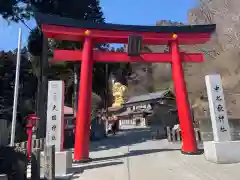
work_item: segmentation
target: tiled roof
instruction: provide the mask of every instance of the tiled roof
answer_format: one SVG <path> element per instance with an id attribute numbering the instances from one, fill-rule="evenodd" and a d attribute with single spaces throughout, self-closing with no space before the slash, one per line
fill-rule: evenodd
<path id="1" fill-rule="evenodd" d="M 123 117 L 121 116 L 126 116 L 136 114 L 148 113 L 152 113 L 152 110 L 149 108 L 145 109 L 141 109 L 135 110 L 127 110 L 123 112 L 116 116 Z"/>
<path id="2" fill-rule="evenodd" d="M 73 108 L 66 106 L 64 106 L 64 114 L 67 115 L 73 114 Z"/>
<path id="3" fill-rule="evenodd" d="M 186 33 L 184 32 L 193 33 L 213 33 L 216 28 L 216 24 L 200 25 L 189 25 L 181 26 L 177 25 L 173 26 L 169 25 L 170 26 L 148 26 L 126 25 L 115 24 L 105 23 L 94 23 L 90 21 L 84 20 L 78 20 L 59 16 L 55 15 L 45 14 L 39 13 L 35 13 L 35 18 L 38 24 L 44 24 L 60 26 L 79 28 L 90 29 L 111 30 L 129 31 L 144 32 L 148 32 L 169 33 Z"/>
<path id="4" fill-rule="evenodd" d="M 108 111 L 111 112 L 115 112 L 119 111 L 123 109 L 123 107 L 108 107 Z"/>
<path id="5" fill-rule="evenodd" d="M 152 100 L 155 100 L 163 98 L 163 97 L 171 91 L 168 90 L 163 90 L 165 91 L 160 91 L 152 93 L 140 95 L 138 96 L 134 96 L 129 99 L 125 104 L 130 104 L 140 102 Z"/>

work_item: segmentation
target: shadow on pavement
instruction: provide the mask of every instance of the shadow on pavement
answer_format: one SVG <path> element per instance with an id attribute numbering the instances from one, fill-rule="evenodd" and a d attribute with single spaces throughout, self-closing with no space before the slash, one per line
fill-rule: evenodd
<path id="1" fill-rule="evenodd" d="M 104 157 L 92 159 L 93 163 L 95 161 L 102 161 L 111 160 L 123 158 L 128 157 L 138 156 L 143 155 L 155 153 L 161 152 L 172 151 L 179 151 L 179 149 L 149 149 L 147 150 L 135 150 L 131 151 L 128 153 L 121 155 L 106 157 Z"/>
<path id="2" fill-rule="evenodd" d="M 117 165 L 123 164 L 123 161 L 119 160 L 120 161 L 114 161 L 117 159 L 128 157 L 137 156 L 161 152 L 166 151 L 179 151 L 179 149 L 152 149 L 150 150 L 138 150 L 130 151 L 129 153 L 121 155 L 115 156 L 105 157 L 92 159 L 91 163 L 95 163 L 96 164 L 91 164 L 83 165 L 79 167 L 74 167 L 70 169 L 70 173 L 75 173 L 73 174 L 82 173 L 86 170 L 92 169 L 105 167 Z M 72 179 L 77 179 L 81 176 L 73 176 Z M 99 163 L 99 161 L 111 161 L 109 162 L 105 162 Z"/>
<path id="3" fill-rule="evenodd" d="M 82 173 L 86 170 L 98 168 L 102 168 L 105 167 L 119 165 L 124 163 L 121 161 L 116 161 L 114 162 L 101 163 L 95 164 L 85 165 L 78 167 L 71 167 L 73 168 L 69 169 L 70 173 Z"/>
<path id="4" fill-rule="evenodd" d="M 86 170 L 100 168 L 111 166 L 123 164 L 123 162 L 121 161 L 116 161 L 114 162 L 101 163 L 95 164 L 90 164 L 84 165 L 80 167 L 73 167 L 68 170 L 69 175 L 60 177 L 55 177 L 55 180 L 65 180 L 78 179 L 80 176 L 74 174 L 82 173 Z M 45 178 L 41 177 L 40 180 L 46 180 Z M 29 180 L 33 180 L 30 178 L 26 179 Z"/>
<path id="5" fill-rule="evenodd" d="M 128 146 L 144 142 L 150 140 L 152 140 L 152 133 L 157 130 L 154 128 L 137 128 L 133 129 L 127 129 L 121 130 L 118 134 L 114 136 L 110 136 L 107 138 L 100 141 L 94 142 L 91 143 L 91 151 L 95 151 L 113 149 L 118 148 L 124 146 Z"/>

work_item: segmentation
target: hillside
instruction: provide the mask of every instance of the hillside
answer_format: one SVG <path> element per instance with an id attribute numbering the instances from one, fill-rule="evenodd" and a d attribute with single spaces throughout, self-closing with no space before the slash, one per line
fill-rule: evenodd
<path id="1" fill-rule="evenodd" d="M 213 23 L 217 24 L 216 32 L 212 37 L 211 41 L 206 44 L 202 46 L 195 46 L 196 51 L 203 52 L 205 55 L 205 62 L 200 64 L 193 64 L 189 66 L 185 66 L 185 75 L 186 81 L 188 85 L 188 89 L 192 103 L 195 108 L 195 115 L 198 117 L 209 115 L 203 111 L 208 111 L 208 105 L 206 96 L 206 92 L 204 80 L 204 77 L 206 74 L 217 73 L 221 74 L 224 88 L 225 92 L 225 98 L 229 116 L 233 118 L 239 117 L 240 113 L 239 112 L 240 102 L 239 104 L 240 96 L 240 86 L 239 82 L 240 74 L 240 64 L 238 60 L 240 56 L 239 55 L 239 41 L 237 36 L 234 35 L 239 34 L 240 28 L 238 28 L 240 22 L 233 19 L 239 14 L 240 3 L 234 5 L 234 0 L 225 5 L 223 0 L 215 1 L 212 3 L 204 3 L 204 0 L 203 1 L 199 8 L 191 9 L 189 12 L 189 23 L 192 24 Z M 225 13 L 230 12 L 232 13 Z"/>
<path id="2" fill-rule="evenodd" d="M 196 118 L 200 118 L 208 116 L 208 107 L 204 77 L 207 74 L 216 73 L 220 73 L 222 77 L 228 111 L 229 116 L 235 118 L 240 116 L 239 106 L 240 108 L 240 64 L 238 60 L 240 58 L 239 51 L 239 43 L 240 25 L 239 21 L 240 3 L 236 3 L 237 0 L 234 0 L 230 3 L 224 4 L 225 1 L 221 0 L 205 3 L 206 0 L 202 0 L 199 7 L 189 10 L 188 20 L 190 24 L 200 24 L 213 23 L 217 24 L 217 28 L 216 32 L 212 37 L 211 41 L 203 45 L 185 46 L 180 47 L 182 51 L 191 52 L 202 52 L 205 56 L 205 62 L 201 63 L 185 63 L 184 66 L 185 78 L 187 85 L 189 98 L 191 105 L 194 109 L 194 114 Z M 133 74 L 128 81 L 129 95 L 136 95 L 172 87 L 171 68 L 171 64 L 152 63 L 154 64 L 132 63 L 131 65 Z M 144 51 L 153 52 L 164 52 L 168 48 L 166 46 L 149 46 L 144 48 Z M 156 25 L 181 25 L 182 23 L 167 21 L 158 21 Z"/>

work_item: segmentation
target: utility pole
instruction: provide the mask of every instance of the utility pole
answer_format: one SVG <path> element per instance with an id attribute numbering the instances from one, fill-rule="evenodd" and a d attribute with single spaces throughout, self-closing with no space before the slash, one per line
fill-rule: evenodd
<path id="1" fill-rule="evenodd" d="M 108 115 L 108 91 L 109 93 L 108 89 L 109 91 L 108 77 L 109 69 L 107 68 L 109 68 L 107 63 L 106 62 L 105 69 L 105 78 L 106 84 L 105 89 L 106 87 L 105 92 L 105 103 L 106 115 Z"/>
<path id="2" fill-rule="evenodd" d="M 17 110 L 18 100 L 19 83 L 20 66 L 21 56 L 21 50 L 22 36 L 22 32 L 21 28 L 19 28 L 18 45 L 17 57 L 16 66 L 15 79 L 14 96 L 13 108 L 12 119 L 11 133 L 11 137 L 10 146 L 14 146 L 15 140 L 16 123 Z"/>

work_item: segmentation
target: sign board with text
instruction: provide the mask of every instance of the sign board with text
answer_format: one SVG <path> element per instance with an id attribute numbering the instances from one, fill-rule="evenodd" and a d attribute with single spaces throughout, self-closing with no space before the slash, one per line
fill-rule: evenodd
<path id="1" fill-rule="evenodd" d="M 221 78 L 222 77 L 218 74 L 214 74 L 212 75 L 207 75 L 205 76 L 205 80 L 209 104 L 210 114 L 212 125 L 214 140 L 215 141 L 219 142 L 224 141 L 230 141 L 231 137 L 229 125 L 227 114 L 227 110 L 226 108 L 223 90 Z"/>
<path id="2" fill-rule="evenodd" d="M 64 128 L 64 82 L 62 81 L 49 81 L 48 84 L 48 95 L 47 118 L 46 139 L 46 145 L 50 146 L 51 145 L 55 145 L 55 151 L 58 152 L 62 150 L 63 148 Z"/>

